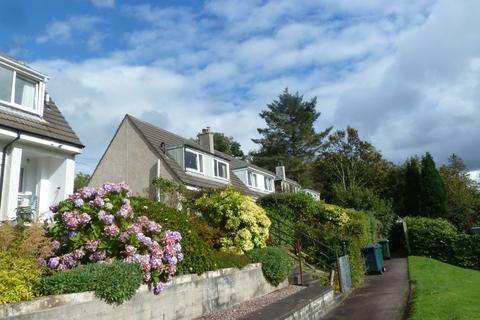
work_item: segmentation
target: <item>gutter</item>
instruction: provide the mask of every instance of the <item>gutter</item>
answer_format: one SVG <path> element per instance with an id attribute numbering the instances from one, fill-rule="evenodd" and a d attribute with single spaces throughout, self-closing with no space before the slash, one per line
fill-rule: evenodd
<path id="1" fill-rule="evenodd" d="M 0 182 L 0 205 L 1 205 L 3 194 L 3 189 L 4 179 L 5 169 L 6 153 L 7 149 L 17 141 L 19 140 L 21 135 L 19 130 L 18 132 L 17 130 L 17 137 L 9 142 L 7 145 L 5 145 L 2 151 L 2 158 Z"/>

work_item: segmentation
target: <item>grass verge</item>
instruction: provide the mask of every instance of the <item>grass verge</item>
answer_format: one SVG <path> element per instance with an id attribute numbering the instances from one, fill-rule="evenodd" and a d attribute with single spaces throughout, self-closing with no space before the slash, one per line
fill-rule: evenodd
<path id="1" fill-rule="evenodd" d="M 410 280 L 412 281 L 413 295 L 412 307 L 410 320 L 428 320 L 432 319 L 439 320 L 479 319 L 480 315 L 480 271 L 462 268 L 440 262 L 436 260 L 424 257 L 412 256 L 409 259 Z"/>

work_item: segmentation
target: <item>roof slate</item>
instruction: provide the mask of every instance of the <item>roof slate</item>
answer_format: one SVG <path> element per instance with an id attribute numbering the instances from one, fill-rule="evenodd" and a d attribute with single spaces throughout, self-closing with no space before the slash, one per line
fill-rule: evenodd
<path id="1" fill-rule="evenodd" d="M 70 144 L 82 148 L 84 147 L 80 140 L 69 124 L 59 110 L 55 103 L 51 99 L 45 103 L 43 117 L 28 114 L 6 107 L 0 107 L 0 126 L 6 128 L 20 131 L 44 138 L 52 139 L 56 141 Z"/>
<path id="2" fill-rule="evenodd" d="M 149 123 L 136 118 L 130 115 L 126 115 L 126 117 L 134 126 L 144 138 L 147 143 L 157 152 L 173 171 L 179 180 L 188 185 L 204 188 L 215 188 L 226 187 L 225 183 L 220 182 L 210 179 L 185 172 L 181 166 L 169 155 L 163 151 L 161 146 L 163 142 L 166 149 L 173 146 L 183 145 L 192 146 L 197 149 L 204 151 L 206 153 L 210 153 L 209 150 L 189 139 L 187 139 L 165 130 L 157 127 Z M 260 195 L 250 190 L 232 171 L 232 167 L 230 165 L 230 180 L 232 186 L 239 192 L 252 196 L 258 197 Z M 215 151 L 215 155 L 229 160 L 224 153 Z"/>

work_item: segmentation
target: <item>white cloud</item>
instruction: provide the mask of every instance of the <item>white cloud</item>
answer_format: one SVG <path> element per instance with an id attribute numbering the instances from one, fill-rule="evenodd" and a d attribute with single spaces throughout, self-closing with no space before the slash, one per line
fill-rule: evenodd
<path id="1" fill-rule="evenodd" d="M 65 60 L 35 62 L 36 68 L 53 76 L 47 87 L 87 146 L 83 160 L 92 167 L 100 156 L 124 114 L 131 113 L 187 137 L 195 136 L 200 129 L 208 125 L 238 139 L 247 150 L 255 147 L 250 139 L 257 136 L 256 128 L 265 126 L 257 114 L 286 87 L 304 94 L 306 99 L 317 95 L 317 105 L 322 114 L 318 124 L 319 130 L 334 124 L 337 128 L 351 125 L 359 129 L 362 136 L 371 141 L 391 160 L 401 161 L 415 153 L 432 152 L 438 162 L 445 161 L 448 154 L 454 152 L 464 157 L 470 168 L 480 168 L 480 155 L 475 150 L 480 132 L 480 62 L 480 47 L 477 32 L 480 22 L 477 18 L 480 7 L 476 2 L 420 1 L 402 2 L 380 1 L 304 1 L 300 3 L 283 0 L 274 2 L 256 1 L 208 1 L 203 10 L 196 12 L 189 8 L 163 8 L 143 5 L 123 8 L 123 12 L 142 22 L 142 27 L 125 34 L 126 48 L 103 54 L 100 59 L 91 59 L 76 63 Z M 68 39 L 76 30 L 59 23 L 46 39 Z M 101 33 L 95 38 L 90 28 L 87 38 L 92 49 L 101 48 Z"/>
<path id="2" fill-rule="evenodd" d="M 44 44 L 49 42 L 53 43 L 62 44 L 73 41 L 73 37 L 79 34 L 88 34 L 93 31 L 96 26 L 102 21 L 100 18 L 92 16 L 73 16 L 64 20 L 57 20 L 48 24 L 44 33 L 36 38 L 36 43 Z M 97 42 L 95 47 L 98 47 L 100 37 L 98 31 L 93 35 L 99 40 L 92 40 Z"/>

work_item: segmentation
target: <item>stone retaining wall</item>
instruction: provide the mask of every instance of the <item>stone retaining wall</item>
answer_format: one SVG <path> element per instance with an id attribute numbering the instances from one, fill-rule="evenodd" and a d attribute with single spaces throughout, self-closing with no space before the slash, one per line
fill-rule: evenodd
<path id="1" fill-rule="evenodd" d="M 231 268 L 207 272 L 201 275 L 184 275 L 175 277 L 172 282 L 168 283 L 165 289 L 160 295 L 156 296 L 145 286 L 141 287 L 132 299 L 119 306 L 110 305 L 96 298 L 92 292 L 59 295 L 44 297 L 29 301 L 14 304 L 0 305 L 0 318 L 37 320 L 70 319 L 112 319 L 116 320 L 125 319 L 158 319 L 162 320 L 193 319 L 214 310 L 227 308 L 233 305 L 255 297 L 261 296 L 286 286 L 288 282 L 284 282 L 277 287 L 270 285 L 264 278 L 260 264 L 251 264 L 240 270 Z"/>

